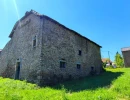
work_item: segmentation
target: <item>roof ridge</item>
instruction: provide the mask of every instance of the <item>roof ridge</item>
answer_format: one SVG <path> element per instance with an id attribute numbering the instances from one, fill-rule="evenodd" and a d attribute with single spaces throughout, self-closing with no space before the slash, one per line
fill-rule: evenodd
<path id="1" fill-rule="evenodd" d="M 44 18 L 48 19 L 54 23 L 55 23 L 70 31 L 75 33 L 80 36 L 86 39 L 95 44 L 101 48 L 103 47 L 101 46 L 95 42 L 91 40 L 85 36 L 82 35 L 74 30 L 71 29 L 66 26 L 55 20 L 50 17 L 46 16 L 47 15 L 41 14 L 39 13 L 34 10 L 30 9 L 32 10 L 26 12 L 25 15 L 26 16 L 24 16 L 19 20 L 22 20 L 26 17 L 31 14 L 33 14 L 40 17 L 44 17 Z M 14 27 L 9 36 L 10 37 L 12 37 L 13 33 L 13 31 L 15 27 L 18 23 L 18 21 L 17 21 Z"/>
<path id="2" fill-rule="evenodd" d="M 41 14 L 36 11 L 31 9 L 31 11 L 30 12 L 36 15 L 42 16 L 41 15 Z"/>

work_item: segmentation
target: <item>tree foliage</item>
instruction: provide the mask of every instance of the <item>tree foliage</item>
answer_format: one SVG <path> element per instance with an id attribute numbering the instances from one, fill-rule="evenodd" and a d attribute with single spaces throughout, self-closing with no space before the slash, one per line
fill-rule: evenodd
<path id="1" fill-rule="evenodd" d="M 118 68 L 119 67 L 123 67 L 124 65 L 124 61 L 122 56 L 120 56 L 122 55 L 117 52 L 115 58 L 115 62 Z"/>

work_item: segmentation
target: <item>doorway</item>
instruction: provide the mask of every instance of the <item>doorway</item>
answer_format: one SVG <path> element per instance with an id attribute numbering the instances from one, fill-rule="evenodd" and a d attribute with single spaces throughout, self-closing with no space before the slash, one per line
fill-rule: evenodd
<path id="1" fill-rule="evenodd" d="M 15 79 L 18 80 L 20 75 L 20 66 L 21 64 L 19 60 L 16 62 L 16 64 L 15 75 Z"/>

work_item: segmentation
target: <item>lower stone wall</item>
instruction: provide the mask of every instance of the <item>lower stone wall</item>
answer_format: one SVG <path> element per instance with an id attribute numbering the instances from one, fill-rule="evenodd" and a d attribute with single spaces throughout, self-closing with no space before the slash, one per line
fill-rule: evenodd
<path id="1" fill-rule="evenodd" d="M 82 55 L 80 56 L 78 55 L 78 51 L 79 49 L 74 46 L 71 46 L 74 44 L 67 43 L 69 44 L 65 44 L 68 42 L 62 44 L 62 43 L 58 45 L 57 44 L 49 45 L 49 42 L 48 45 L 44 44 L 43 47 L 43 59 L 42 66 L 40 74 L 39 72 L 40 85 L 46 84 L 48 85 L 52 85 L 63 81 L 75 79 L 79 79 L 90 75 L 95 75 L 99 74 L 102 70 L 101 57 L 100 52 L 100 48 L 92 43 L 90 42 L 88 42 L 88 49 L 86 52 L 86 48 L 83 47 L 82 50 Z M 66 63 L 66 67 L 64 68 L 60 68 L 60 61 L 61 59 L 65 59 Z M 81 68 L 82 69 L 77 69 L 76 65 L 80 60 Z M 93 71 L 91 67 L 94 67 L 94 69 Z M 45 41 L 44 43 L 46 43 Z"/>
<path id="2" fill-rule="evenodd" d="M 122 52 L 123 56 L 125 65 L 125 67 L 130 67 L 130 51 L 124 51 Z"/>

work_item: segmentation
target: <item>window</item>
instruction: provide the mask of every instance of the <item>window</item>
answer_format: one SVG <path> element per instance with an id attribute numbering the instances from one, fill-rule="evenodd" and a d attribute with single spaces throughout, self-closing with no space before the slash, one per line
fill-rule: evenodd
<path id="1" fill-rule="evenodd" d="M 78 55 L 82 56 L 80 55 L 82 55 L 82 51 L 80 50 L 79 49 Z"/>
<path id="2" fill-rule="evenodd" d="M 77 64 L 77 69 L 81 69 L 81 65 L 79 64 Z"/>
<path id="3" fill-rule="evenodd" d="M 36 47 L 36 36 L 34 36 L 33 41 L 33 47 Z"/>
<path id="4" fill-rule="evenodd" d="M 66 67 L 66 63 L 65 60 L 61 60 L 60 63 L 60 68 L 65 68 Z"/>

